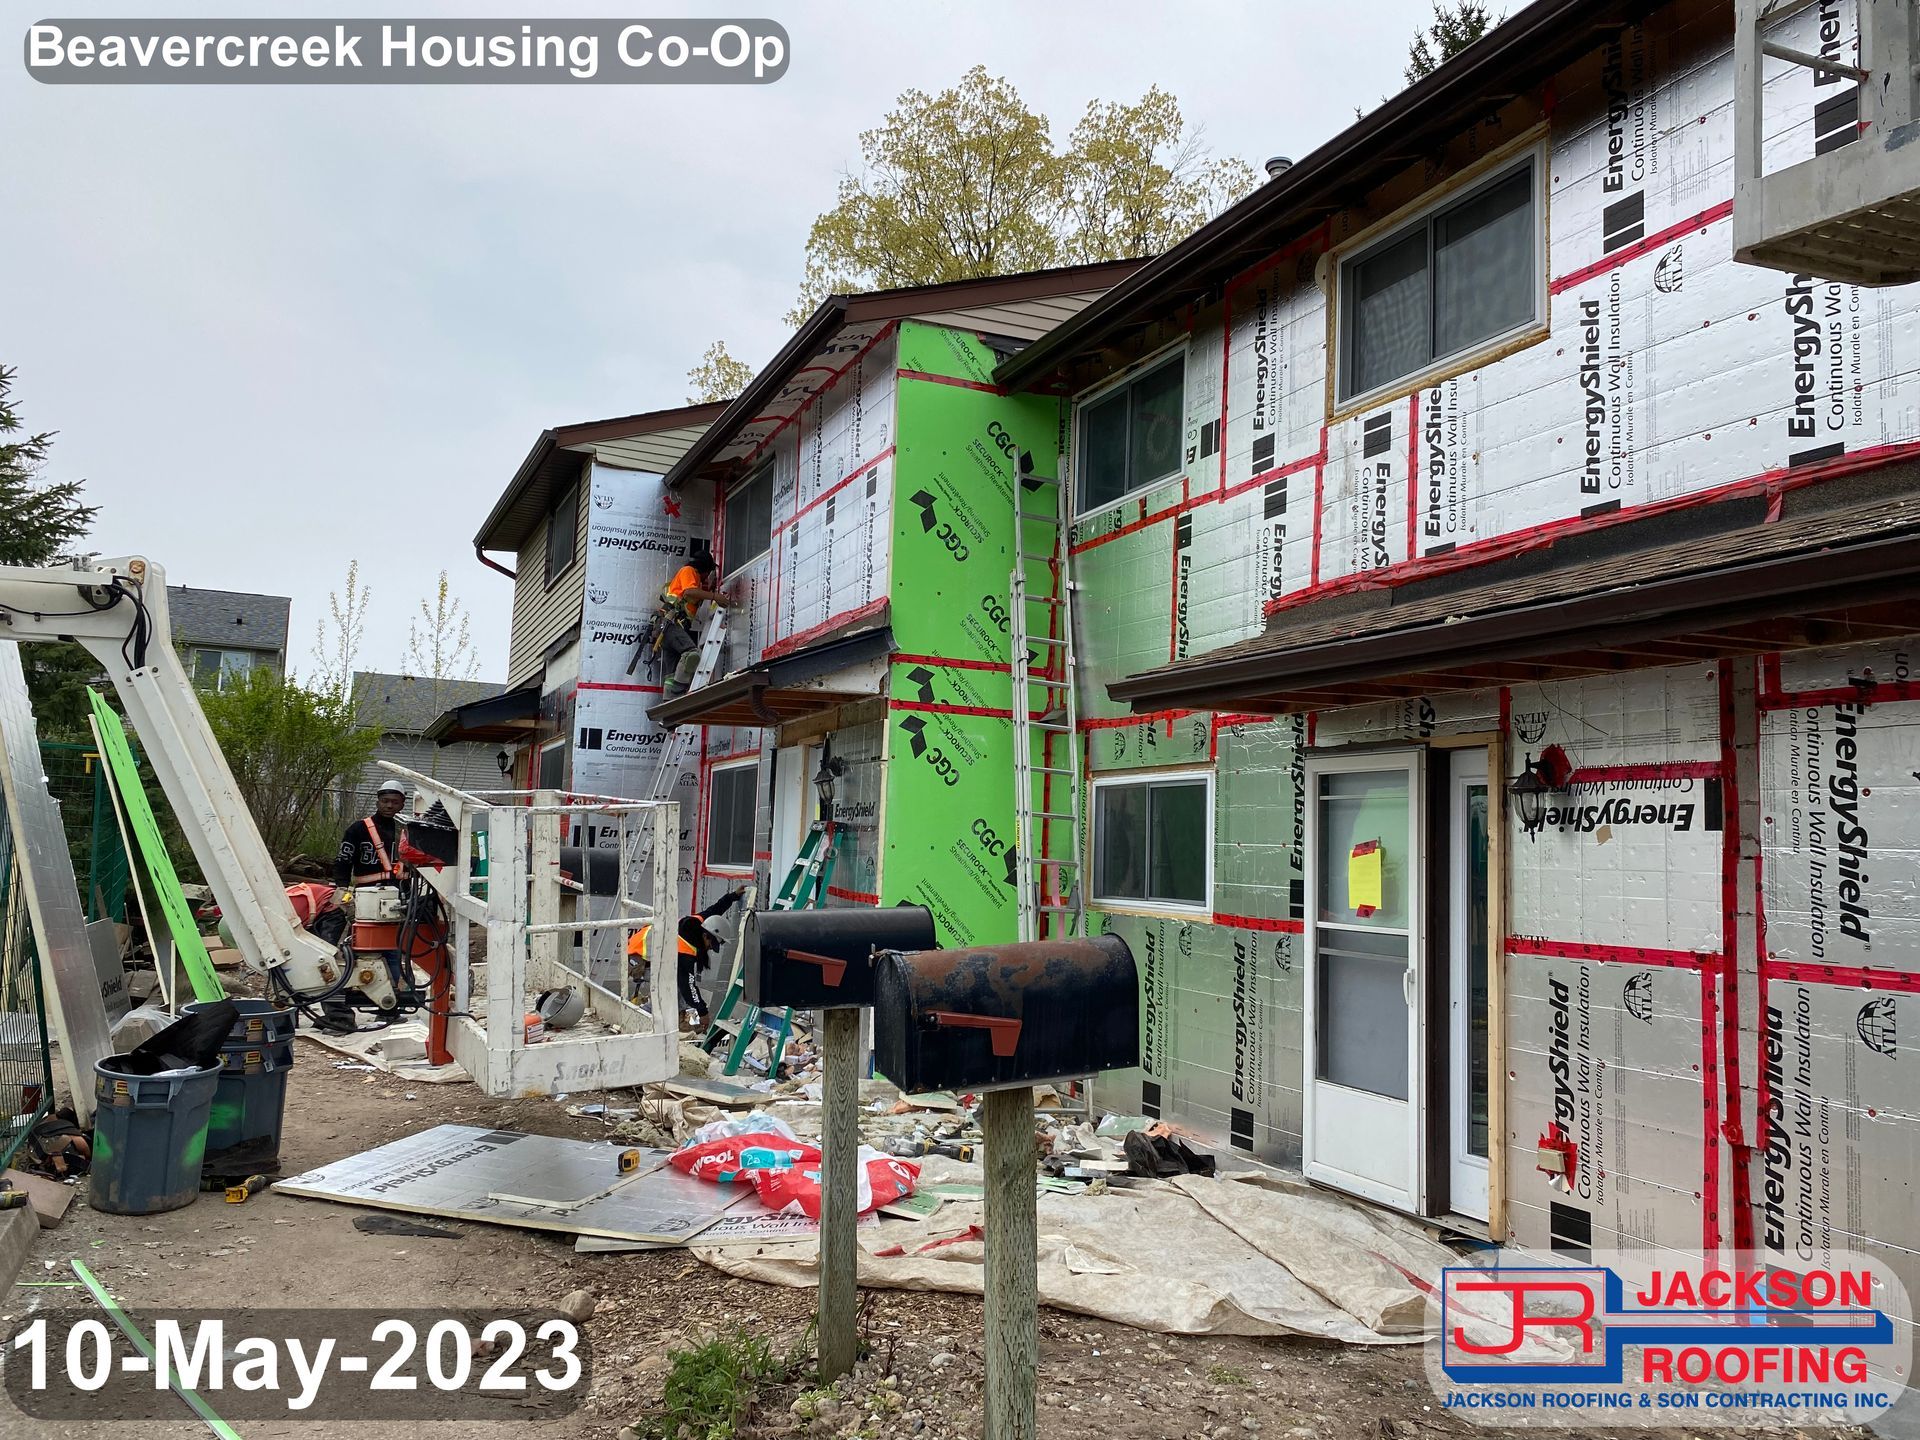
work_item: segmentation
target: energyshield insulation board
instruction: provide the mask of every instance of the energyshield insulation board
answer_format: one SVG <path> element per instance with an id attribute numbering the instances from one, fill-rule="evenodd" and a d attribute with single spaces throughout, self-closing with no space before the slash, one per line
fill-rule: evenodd
<path id="1" fill-rule="evenodd" d="M 961 946 L 1011 941 L 1018 934 L 1015 870 L 1010 594 L 1019 452 L 1031 454 L 1033 475 L 1052 478 L 1059 458 L 1060 402 L 1047 397 L 995 395 L 980 377 L 991 374 L 994 353 L 972 334 L 907 321 L 900 333 L 899 446 L 894 459 L 892 622 L 897 648 L 888 681 L 886 826 L 882 903 L 921 903 L 932 909 L 942 945 Z M 1029 491 L 1028 509 L 1052 504 L 1052 491 Z M 1029 528 L 1028 549 L 1044 549 L 1043 531 Z"/>
<path id="2" fill-rule="evenodd" d="M 1758 1084 L 1762 1119 L 1753 1179 L 1757 1245 L 1774 1264 L 1828 1265 L 1834 1250 L 1864 1250 L 1884 1257 L 1910 1287 L 1920 1283 L 1912 1219 L 1920 1143 L 1920 1050 L 1913 1038 L 1920 999 L 1920 705 L 1912 679 L 1920 637 L 1783 657 L 1764 666 L 1762 690 L 1762 894 L 1765 943 Z"/>

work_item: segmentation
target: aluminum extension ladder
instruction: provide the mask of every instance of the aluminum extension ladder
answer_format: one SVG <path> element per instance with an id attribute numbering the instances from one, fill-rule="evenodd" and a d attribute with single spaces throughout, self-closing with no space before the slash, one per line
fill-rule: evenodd
<path id="1" fill-rule="evenodd" d="M 1010 583 L 1010 615 L 1018 940 L 1025 941 L 1087 934 L 1082 851 L 1084 780 L 1077 707 L 1068 487 L 1059 480 L 1034 476 L 1031 454 L 1020 451 L 1015 495 L 1016 541 Z M 1038 634 L 1029 607 L 1037 609 L 1041 622 Z M 1028 567 L 1039 567 L 1031 580 Z"/>
<path id="2" fill-rule="evenodd" d="M 655 802 L 665 800 L 671 792 L 701 728 L 697 723 L 677 727 L 663 749 L 647 798 Z M 712 678 L 726 639 L 728 610 L 715 604 L 703 637 L 698 664 L 687 693 L 706 685 Z"/>
<path id="3" fill-rule="evenodd" d="M 745 958 L 736 941 L 734 962 L 727 987 L 701 1046 L 711 1054 L 731 1036 L 725 1075 L 737 1074 L 757 1030 L 765 1030 L 772 1043 L 767 1073 L 776 1073 L 792 1030 L 792 1010 L 779 1009 L 777 1021 L 768 1018 L 771 1012 L 749 1005 L 733 1031 L 727 1023 L 736 1006 L 743 1004 Z M 815 820 L 769 911 L 784 911 L 822 907 L 832 875 L 836 851 L 831 820 Z"/>

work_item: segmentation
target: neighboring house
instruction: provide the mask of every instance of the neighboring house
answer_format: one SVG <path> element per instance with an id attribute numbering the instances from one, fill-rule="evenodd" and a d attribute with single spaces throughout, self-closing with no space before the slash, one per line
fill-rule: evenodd
<path id="1" fill-rule="evenodd" d="M 1128 939 L 1141 968 L 1144 1067 L 1103 1092 L 1103 1109 L 1133 1107 L 1402 1211 L 1458 1217 L 1538 1250 L 1739 1248 L 1767 1267 L 1829 1264 L 1836 1245 L 1873 1250 L 1916 1286 L 1911 1187 L 1920 1051 L 1910 1038 L 1920 966 L 1913 779 L 1920 735 L 1920 286 L 1870 289 L 1734 260 L 1736 136 L 1764 137 L 1768 166 L 1823 165 L 1866 143 L 1852 77 L 1767 60 L 1767 125 L 1737 106 L 1734 5 L 1539 0 L 996 369 L 999 388 L 1069 397 L 1080 714 L 1094 805 L 1085 847 L 1098 924 Z M 1802 7 L 1768 35 L 1780 52 L 1851 57 L 1853 6 Z M 1872 252 L 1878 221 L 1855 243 L 1803 247 L 1803 270 Z"/>
<path id="2" fill-rule="evenodd" d="M 444 713 L 500 696 L 502 687 L 495 683 L 355 671 L 351 687 L 359 723 L 379 731 L 380 738 L 372 759 L 351 784 L 348 804 L 350 813 L 367 813 L 379 785 L 393 776 L 378 763 L 387 760 L 468 791 L 497 789 L 503 784 L 496 757 L 500 746 L 476 741 L 438 745 L 428 732 Z"/>
<path id="3" fill-rule="evenodd" d="M 507 684 L 503 695 L 448 710 L 430 730 L 439 744 L 479 741 L 508 754 L 510 769 L 504 780 L 496 767 L 490 788 L 564 787 L 570 782 L 569 746 L 586 582 L 591 473 L 596 468 L 657 476 L 670 469 L 726 406 L 712 403 L 558 427 L 542 432 L 475 537 L 476 557 L 514 582 Z M 513 556 L 510 567 L 490 558 L 489 551 Z"/>
<path id="4" fill-rule="evenodd" d="M 290 602 L 286 597 L 169 585 L 166 590 L 174 645 L 183 653 L 187 669 L 196 686 L 220 690 L 259 667 L 285 677 Z"/>

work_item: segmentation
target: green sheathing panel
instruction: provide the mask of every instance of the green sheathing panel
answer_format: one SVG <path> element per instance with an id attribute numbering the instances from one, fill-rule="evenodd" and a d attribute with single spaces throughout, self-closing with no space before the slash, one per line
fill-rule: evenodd
<path id="1" fill-rule="evenodd" d="M 933 910 L 943 945 L 1003 943 L 1018 934 L 1011 852 L 1014 832 L 1012 731 L 1008 599 L 1013 556 L 1016 455 L 1023 448 L 1034 456 L 1034 473 L 1052 477 L 1058 462 L 1063 405 L 1049 397 L 997 395 L 985 387 L 994 353 L 971 334 L 910 322 L 901 327 L 891 597 L 896 656 L 890 672 L 882 903 L 923 903 Z M 1041 548 L 1045 536 L 1029 530 L 1028 548 Z"/>
<path id="2" fill-rule="evenodd" d="M 215 1001 L 225 998 L 225 989 L 212 965 L 160 835 L 158 824 L 145 794 L 120 717 L 108 707 L 97 691 L 87 691 L 107 762 L 113 770 L 122 803 L 155 898 L 164 913 L 181 964 L 191 984 L 196 1001 Z"/>

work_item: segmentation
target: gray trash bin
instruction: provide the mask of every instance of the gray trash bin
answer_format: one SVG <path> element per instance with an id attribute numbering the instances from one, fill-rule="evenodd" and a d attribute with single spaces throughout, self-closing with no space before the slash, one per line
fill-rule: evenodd
<path id="1" fill-rule="evenodd" d="M 190 1205 L 199 1193 L 210 1111 L 221 1075 L 221 1065 L 163 1075 L 127 1074 L 128 1056 L 116 1055 L 96 1062 L 94 1131 L 89 1202 L 94 1209 L 116 1214 L 150 1214 Z"/>

